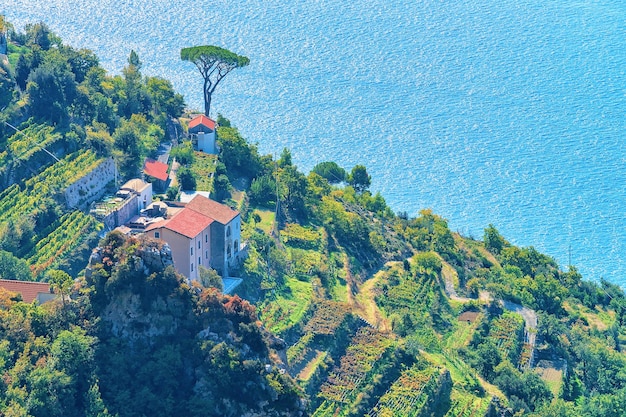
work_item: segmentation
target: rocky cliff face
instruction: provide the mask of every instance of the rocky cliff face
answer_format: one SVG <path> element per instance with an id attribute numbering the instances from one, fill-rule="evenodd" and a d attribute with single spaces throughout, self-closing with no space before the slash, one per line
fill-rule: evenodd
<path id="1" fill-rule="evenodd" d="M 189 285 L 186 279 L 174 271 L 169 246 L 147 238 L 128 238 L 118 233 L 111 233 L 91 255 L 86 279 L 91 304 L 98 317 L 99 349 L 101 386 L 116 386 L 115 393 L 124 392 L 132 397 L 144 395 L 146 391 L 156 393 L 154 401 L 170 399 L 171 413 L 151 403 L 135 411 L 145 414 L 216 416 L 287 416 L 304 415 L 305 409 L 302 394 L 293 382 L 274 362 L 273 349 L 279 345 L 258 323 L 254 306 L 241 298 L 224 295 L 215 290 Z M 130 415 L 127 401 L 123 407 L 110 409 L 121 416 Z M 114 405 L 115 396 L 104 388 L 103 397 Z M 154 408 L 154 413 L 149 413 L 146 408 Z"/>

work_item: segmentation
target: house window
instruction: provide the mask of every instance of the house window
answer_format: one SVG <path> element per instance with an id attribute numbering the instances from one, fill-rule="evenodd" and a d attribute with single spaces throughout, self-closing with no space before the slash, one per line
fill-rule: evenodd
<path id="1" fill-rule="evenodd" d="M 229 244 L 227 247 L 227 257 L 230 258 L 231 256 L 231 248 Z"/>
<path id="2" fill-rule="evenodd" d="M 238 241 L 235 241 L 233 244 L 233 249 L 234 253 L 238 253 L 239 249 Z"/>
<path id="3" fill-rule="evenodd" d="M 191 270 L 193 273 L 194 269 L 194 265 L 195 264 L 191 263 Z"/>
<path id="4" fill-rule="evenodd" d="M 161 238 L 160 237 L 160 232 L 154 232 L 154 237 L 157 239 Z"/>
<path id="5" fill-rule="evenodd" d="M 205 243 L 208 243 L 208 235 L 209 234 L 205 235 Z"/>
<path id="6" fill-rule="evenodd" d="M 201 265 L 201 257 L 198 257 L 198 264 Z"/>
<path id="7" fill-rule="evenodd" d="M 208 259 L 208 251 L 205 251 L 205 258 Z"/>
<path id="8" fill-rule="evenodd" d="M 201 241 L 198 241 L 198 249 L 202 248 L 201 247 Z"/>
<path id="9" fill-rule="evenodd" d="M 230 224 L 227 228 L 226 236 L 229 237 L 231 236 L 231 229 Z"/>
<path id="10" fill-rule="evenodd" d="M 190 250 L 190 255 L 193 256 L 193 247 L 191 247 Z"/>

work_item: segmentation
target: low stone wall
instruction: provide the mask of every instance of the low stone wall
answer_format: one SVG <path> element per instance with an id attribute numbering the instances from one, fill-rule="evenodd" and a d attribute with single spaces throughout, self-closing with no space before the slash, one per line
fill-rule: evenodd
<path id="1" fill-rule="evenodd" d="M 111 230 L 126 223 L 135 215 L 139 213 L 139 196 L 134 195 L 124 201 L 121 206 L 110 212 L 105 216 L 101 220 L 107 230 Z"/>
<path id="2" fill-rule="evenodd" d="M 122 225 L 128 222 L 131 218 L 139 213 L 139 197 L 136 195 L 134 195 L 128 199 L 124 202 L 122 206 L 115 211 L 116 217 L 116 223 L 115 227 Z"/>
<path id="3" fill-rule="evenodd" d="M 110 158 L 102 161 L 96 168 L 79 180 L 72 184 L 65 190 L 64 195 L 67 207 L 72 208 L 83 207 L 104 195 L 107 184 L 115 179 L 116 173 L 116 168 L 114 159 Z"/>

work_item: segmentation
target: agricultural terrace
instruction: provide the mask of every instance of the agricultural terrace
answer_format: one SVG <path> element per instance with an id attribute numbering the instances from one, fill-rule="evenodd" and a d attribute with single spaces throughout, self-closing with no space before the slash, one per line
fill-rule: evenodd
<path id="1" fill-rule="evenodd" d="M 62 191 L 83 177 L 95 168 L 102 162 L 103 158 L 98 157 L 92 150 L 81 150 L 68 155 L 60 161 L 49 167 L 41 173 L 33 177 L 25 182 L 26 190 L 30 190 L 32 194 L 43 196 L 52 196 Z"/>
<path id="2" fill-rule="evenodd" d="M 54 266 L 56 262 L 71 252 L 84 242 L 91 233 L 98 232 L 102 229 L 102 224 L 97 221 L 94 217 L 87 215 L 79 211 L 74 211 L 63 216 L 54 224 L 58 226 L 50 233 L 42 239 L 37 242 L 27 257 L 27 261 L 30 265 L 31 271 L 35 277 L 39 276 L 48 269 Z"/>
<path id="3" fill-rule="evenodd" d="M 326 381 L 321 387 L 319 397 L 324 400 L 313 416 L 341 416 L 348 415 L 355 402 L 361 402 L 365 385 L 373 384 L 372 378 L 377 372 L 378 368 L 391 359 L 397 342 L 388 335 L 380 333 L 369 327 L 363 327 L 355 335 L 346 351 L 345 355 L 341 357 L 339 366 L 335 367 Z"/>
<path id="4" fill-rule="evenodd" d="M 421 370 L 418 363 L 412 367 L 404 371 L 401 375 L 384 394 L 380 398 L 378 402 L 365 417 L 401 416 L 412 417 L 418 417 L 423 415 L 427 415 L 428 410 L 437 399 L 436 397 L 441 384 L 439 380 L 442 373 L 443 369 L 436 367 L 428 366 Z"/>
<path id="5" fill-rule="evenodd" d="M 508 358 L 513 364 L 518 363 L 522 346 L 524 323 L 523 319 L 517 314 L 509 312 L 504 312 L 501 316 L 491 321 L 490 327 L 489 338 L 493 340 L 502 358 Z"/>
<path id="6" fill-rule="evenodd" d="M 316 300 L 313 306 L 313 315 L 303 328 L 303 334 L 294 345 L 290 346 L 287 351 L 287 357 L 288 365 L 292 368 L 296 367 L 301 364 L 306 364 L 305 359 L 317 348 L 322 349 L 327 347 L 323 339 L 326 337 L 337 338 L 339 333 L 346 333 L 349 329 L 339 330 L 345 324 L 350 311 L 349 306 L 344 303 L 340 303 L 329 300 Z"/>
<path id="7" fill-rule="evenodd" d="M 191 164 L 190 169 L 196 180 L 196 191 L 206 191 L 213 192 L 213 187 L 214 175 L 216 168 L 217 156 L 196 151 L 194 154 L 193 162 Z"/>
<path id="8" fill-rule="evenodd" d="M 4 190 L 0 195 L 0 222 L 5 222 L 28 216 L 38 209 L 44 199 L 53 197 L 94 169 L 102 161 L 93 151 L 86 150 L 70 154 L 62 160 L 47 168 L 41 173 L 27 180 L 23 191 L 16 183 Z"/>
<path id="9" fill-rule="evenodd" d="M 43 172 L 25 181 L 23 190 L 18 184 L 13 184 L 0 193 L 0 222 L 19 235 L 19 246 L 13 249 L 13 253 L 27 261 L 35 278 L 40 278 L 49 269 L 72 264 L 75 253 L 85 242 L 96 239 L 102 225 L 93 218 L 78 211 L 67 213 L 59 217 L 59 208 L 56 197 L 66 188 L 81 178 L 101 163 L 102 159 L 97 157 L 95 153 L 89 150 L 82 150 L 74 153 L 46 168 Z M 40 133 L 49 132 L 49 129 L 42 129 Z M 35 130 L 38 125 L 29 127 Z"/>
<path id="10" fill-rule="evenodd" d="M 275 297 L 269 299 L 259 307 L 260 315 L 261 320 L 270 331 L 276 334 L 281 335 L 299 323 L 300 323 L 310 307 L 313 291 L 311 284 L 307 282 L 300 281 L 294 278 L 286 277 L 284 284 L 287 289 L 276 293 Z"/>
<path id="11" fill-rule="evenodd" d="M 8 139 L 8 146 L 12 159 L 25 161 L 31 158 L 37 152 L 45 148 L 50 146 L 62 138 L 61 133 L 53 133 L 54 129 L 52 126 L 41 124 L 32 124 L 17 132 Z"/>
<path id="12" fill-rule="evenodd" d="M 489 397 L 480 398 L 468 393 L 459 390 L 453 389 L 451 396 L 451 404 L 450 408 L 444 417 L 465 417 L 484 416 L 487 411 L 489 404 Z"/>

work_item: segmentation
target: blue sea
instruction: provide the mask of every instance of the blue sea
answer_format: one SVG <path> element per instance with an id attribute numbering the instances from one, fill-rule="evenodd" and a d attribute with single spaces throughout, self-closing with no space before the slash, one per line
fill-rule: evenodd
<path id="1" fill-rule="evenodd" d="M 317 162 L 332 160 L 347 168 L 364 162 L 373 178 L 372 190 L 381 192 L 393 209 L 414 215 L 428 207 L 449 220 L 450 229 L 481 239 L 485 227 L 492 222 L 511 243 L 533 247 L 554 257 L 564 269 L 571 262 L 590 280 L 604 279 L 626 286 L 626 3 L 622 0 L 357 0 L 349 2 L 337 0 L 177 0 L 0 0 L 0 10 L 18 29 L 30 22 L 44 21 L 69 44 L 94 50 L 110 74 L 119 74 L 132 48 L 139 54 L 145 74 L 170 78 L 192 108 L 202 108 L 201 77 L 194 66 L 179 59 L 181 47 L 211 43 L 250 57 L 250 66 L 232 72 L 219 86 L 211 110 L 226 115 L 262 152 L 277 154 L 286 146 L 291 149 L 295 163 L 306 172 Z"/>

